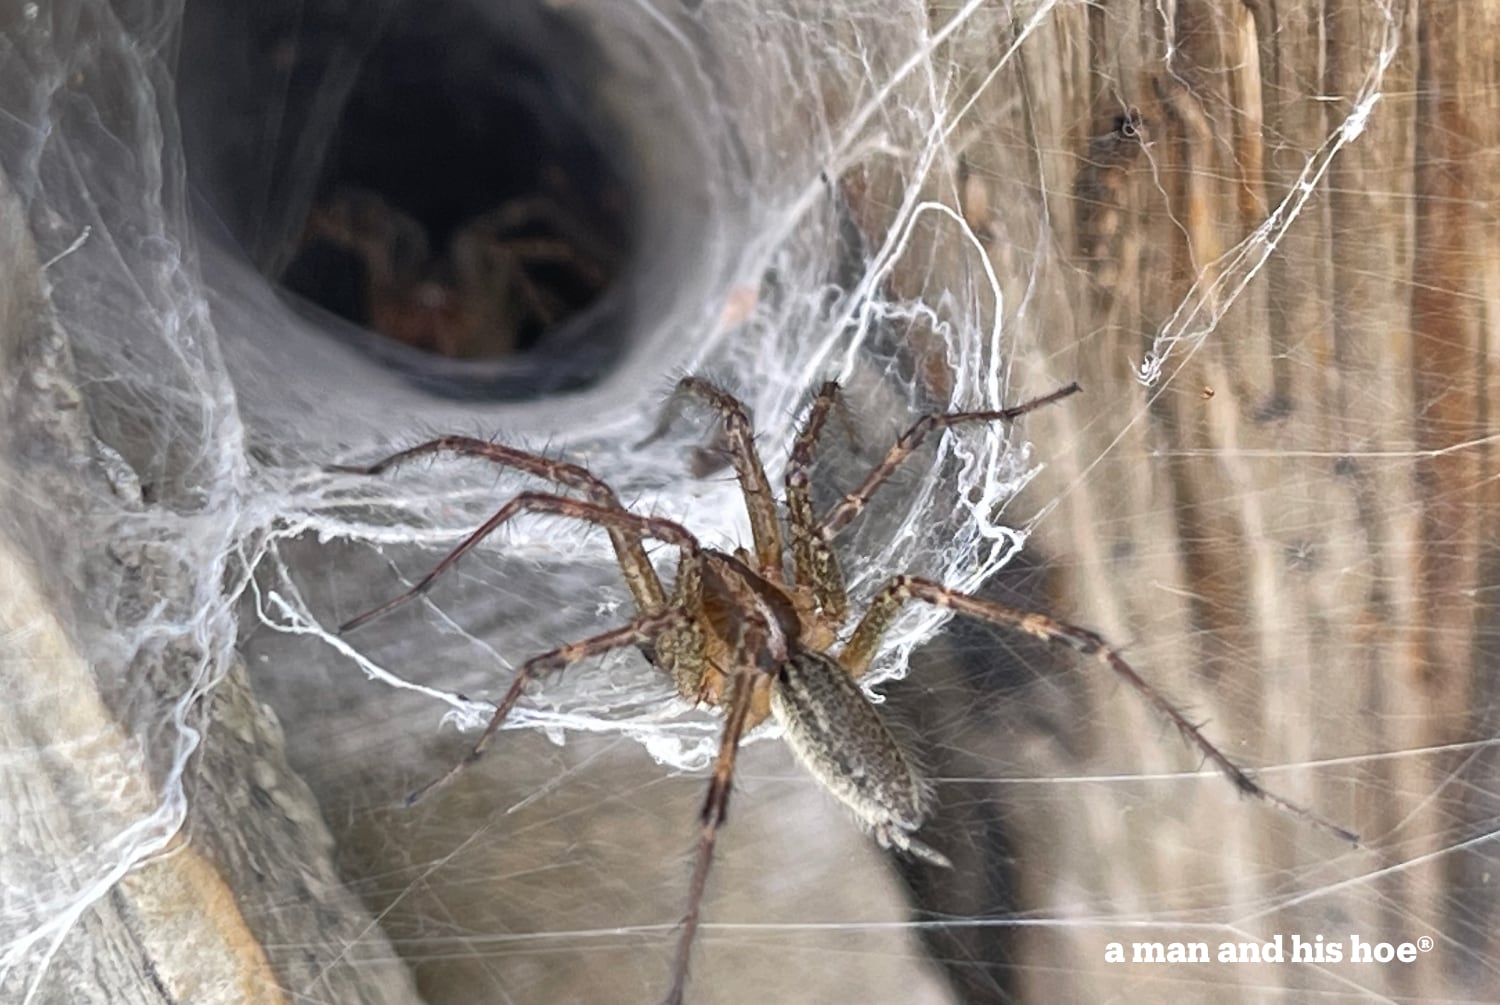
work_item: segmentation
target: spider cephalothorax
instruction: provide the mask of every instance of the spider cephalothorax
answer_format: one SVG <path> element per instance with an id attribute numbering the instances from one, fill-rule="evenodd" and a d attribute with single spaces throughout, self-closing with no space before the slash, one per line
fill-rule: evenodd
<path id="1" fill-rule="evenodd" d="M 440 575 L 496 529 L 520 513 L 553 514 L 605 528 L 638 613 L 626 624 L 534 657 L 522 665 L 475 746 L 452 770 L 406 798 L 411 802 L 440 787 L 482 754 L 531 679 L 612 650 L 640 646 L 685 699 L 724 709 L 724 725 L 700 822 L 699 844 L 667 1002 L 680 1003 L 717 832 L 725 817 L 738 745 L 747 730 L 774 714 L 800 763 L 882 843 L 939 866 L 948 860 L 913 837 L 931 812 L 931 787 L 858 686 L 901 608 L 912 599 L 1057 643 L 1101 662 L 1142 697 L 1242 791 L 1350 840 L 1355 837 L 1263 788 L 1229 759 L 1098 635 L 1044 615 L 973 597 L 930 580 L 896 574 L 875 594 L 850 630 L 848 593 L 831 543 L 930 433 L 963 423 L 1007 421 L 1078 392 L 1076 383 L 1008 410 L 931 413 L 916 420 L 862 483 L 819 519 L 813 508 L 809 482 L 818 437 L 838 397 L 837 384 L 823 384 L 793 444 L 787 467 L 783 502 L 791 555 L 784 546 L 781 516 L 754 443 L 749 415 L 737 398 L 699 377 L 680 381 L 665 415 L 684 399 L 697 399 L 716 411 L 750 518 L 752 547 L 732 553 L 705 548 L 687 528 L 670 520 L 633 514 L 621 505 L 613 490 L 582 467 L 482 440 L 453 436 L 429 441 L 368 466 L 337 469 L 373 475 L 411 457 L 444 452 L 479 458 L 551 481 L 584 497 L 526 491 L 512 498 L 405 594 L 344 624 L 349 630 L 425 592 Z M 644 551 L 645 539 L 659 540 L 678 549 L 678 567 L 669 592 Z"/>

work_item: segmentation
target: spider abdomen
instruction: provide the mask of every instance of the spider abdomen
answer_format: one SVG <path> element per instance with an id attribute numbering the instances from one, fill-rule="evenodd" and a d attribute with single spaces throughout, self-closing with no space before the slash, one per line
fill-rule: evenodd
<path id="1" fill-rule="evenodd" d="M 897 848 L 937 865 L 950 865 L 945 857 L 911 837 L 929 816 L 931 802 L 930 785 L 846 670 L 827 655 L 799 648 L 782 664 L 772 688 L 771 710 L 785 731 L 785 739 L 803 766 L 868 828 L 883 846 Z"/>

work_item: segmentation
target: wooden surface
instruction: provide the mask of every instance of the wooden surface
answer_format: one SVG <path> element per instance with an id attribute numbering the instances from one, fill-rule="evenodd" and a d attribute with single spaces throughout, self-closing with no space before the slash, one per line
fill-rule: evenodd
<path id="1" fill-rule="evenodd" d="M 1130 656 L 1264 782 L 1362 833 L 1357 853 L 1283 816 L 1237 799 L 1222 779 L 1076 783 L 1039 796 L 1037 788 L 995 784 L 1020 889 L 1017 916 L 1076 920 L 1019 932 L 994 979 L 1027 1000 L 1121 1000 L 1166 994 L 1195 1000 L 1254 1000 L 1268 987 L 1332 994 L 1466 996 L 1486 986 L 1495 947 L 1489 899 L 1494 669 L 1487 600 L 1492 582 L 1497 7 L 1493 4 L 1397 5 L 1398 31 L 1374 4 L 1177 4 L 1170 57 L 1161 24 L 1114 4 L 1056 13 L 1018 63 L 1013 88 L 1030 96 L 1026 125 L 1011 125 L 1040 171 L 1016 163 L 1014 151 L 978 146 L 967 155 L 1000 208 L 1021 198 L 1052 199 L 1059 233 L 1110 241 L 1084 263 L 1088 276 L 1047 260 L 1033 343 L 1020 353 L 1026 389 L 1077 377 L 1088 391 L 1080 406 L 1035 416 L 1028 430 L 1050 457 L 1040 482 L 1027 493 L 1052 508 L 1039 523 L 1034 557 L 1049 606 L 1124 645 Z M 1025 773 L 1043 778 L 1192 770 L 1195 761 L 1114 682 L 1091 676 L 1052 720 L 1053 743 L 1031 747 Z M 1369 941 L 1435 940 L 1436 948 L 1411 967 L 1110 967 L 1102 947 L 1119 939 L 1265 939 L 1276 933 Z M 1339 153 L 1301 215 L 1260 264 L 1254 230 L 1289 201 L 1304 168 L 1352 111 L 1383 44 L 1395 52 L 1364 130 Z M 1149 146 L 1125 166 L 1080 158 L 1079 123 L 1093 134 L 1122 106 L 1137 106 Z M 1133 378 L 1153 336 L 1187 330 L 1170 352 L 1164 381 L 1146 389 Z M 998 764 L 1014 757 L 1016 744 L 991 738 Z M 1060 67 L 1026 53 L 1068 53 Z"/>
<path id="2" fill-rule="evenodd" d="M 106 477 L 112 459 L 96 454 L 67 342 L 43 296 L 42 273 L 14 194 L 0 182 L 0 375 L 0 450 L 5 518 L 0 543 L 0 747 L 4 761 L 0 818 L 0 875 L 13 907 L 0 922 L 6 955 L 0 974 L 0 996 L 11 1002 L 287 1003 L 297 982 L 329 1000 L 397 1004 L 417 1001 L 408 976 L 387 954 L 373 964 L 347 958 L 347 945 L 373 923 L 333 870 L 332 841 L 308 789 L 287 767 L 275 718 L 248 691 L 242 669 L 234 665 L 187 716 L 189 728 L 207 730 L 207 743 L 193 755 L 185 795 L 168 793 L 171 729 L 137 732 L 121 694 L 137 694 L 125 681 L 146 680 L 174 695 L 200 672 L 201 649 L 143 645 L 128 665 L 117 664 L 111 634 L 127 632 L 129 613 L 178 598 L 183 582 L 161 552 L 148 546 L 112 547 L 98 528 L 143 505 L 125 484 Z M 102 611 L 85 591 L 103 583 L 117 608 Z"/>
<path id="3" fill-rule="evenodd" d="M 1058 6 L 981 93 L 931 187 L 981 230 L 1005 291 L 1017 396 L 1078 378 L 1087 394 L 1027 423 L 1044 469 L 1013 510 L 1036 519 L 1027 560 L 996 583 L 996 594 L 1095 627 L 1267 784 L 1362 833 L 1357 851 L 1237 795 L 1195 761 L 1122 687 L 1047 650 L 983 632 L 951 632 L 922 655 L 887 703 L 939 778 L 943 809 L 931 837 L 959 866 L 950 876 L 893 869 L 772 746 L 748 749 L 694 982 L 695 1002 L 1257 1000 L 1276 995 L 1480 997 L 1494 982 L 1493 826 L 1497 703 L 1491 601 L 1497 571 L 1490 348 L 1500 307 L 1499 8 L 1492 2 L 1395 5 L 1394 55 L 1371 113 L 1261 261 L 1236 258 L 1345 120 L 1385 41 L 1380 4 L 1181 1 L 1167 26 L 1155 4 Z M 455 736 L 433 731 L 431 709 L 363 681 L 324 647 L 247 630 L 256 695 L 235 665 L 190 718 L 208 737 L 190 764 L 185 815 L 159 819 L 161 854 L 103 887 L 41 975 L 36 1001 L 499 1001 L 637 1000 L 664 975 L 702 779 L 667 775 L 630 743 L 517 736 L 445 802 L 399 816 L 389 801 L 454 754 Z M 5 791 L 0 868 L 91 866 L 112 822 L 155 814 L 165 762 L 88 648 L 112 615 L 79 605 L 77 583 L 114 576 L 123 604 L 173 595 L 179 571 L 58 526 L 54 513 L 150 510 L 108 478 L 70 362 L 15 200 L 2 193 L 5 538 L 0 543 Z M 1103 953 L 1112 940 L 1265 940 L 1276 934 L 1437 943 L 1412 966 L 1110 965 Z M 1014 26 L 992 24 L 945 49 L 974 88 L 1014 39 Z M 289 550 L 317 592 L 369 571 L 310 541 Z M 1164 381 L 1145 389 L 1133 370 L 1185 305 L 1205 312 L 1168 354 Z M 176 652 L 132 669 L 179 695 L 197 664 Z M 877 174 L 850 199 L 865 231 L 878 233 L 886 203 Z M 1131 107 L 1146 130 L 1139 152 L 1111 132 Z M 30 952 L 0 987 L 6 997 L 42 972 Z M 903 883 L 937 925 L 910 928 Z M 292 774 L 264 699 L 284 724 Z M 926 937 L 952 986 L 919 951 Z M 891 278 L 926 289 L 927 273 Z M 943 267 L 973 269 L 956 251 Z"/>

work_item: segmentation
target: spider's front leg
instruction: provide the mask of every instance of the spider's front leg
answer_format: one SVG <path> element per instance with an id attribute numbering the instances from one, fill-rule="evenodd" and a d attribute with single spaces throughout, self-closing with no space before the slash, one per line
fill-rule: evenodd
<path id="1" fill-rule="evenodd" d="M 437 438 L 397 452 L 369 465 L 331 465 L 327 470 L 364 475 L 378 475 L 407 461 L 432 454 L 447 453 L 483 460 L 501 467 L 517 470 L 585 493 L 592 503 L 605 508 L 625 511 L 614 490 L 584 467 L 478 438 L 452 435 Z M 667 604 L 665 591 L 643 547 L 640 534 L 627 527 L 605 525 L 620 567 L 640 615 L 661 610 Z M 348 630 L 362 621 L 356 618 L 339 629 Z"/>
<path id="2" fill-rule="evenodd" d="M 1076 383 L 1005 410 L 934 413 L 923 416 L 904 432 L 859 487 L 848 495 L 820 522 L 814 513 L 810 489 L 811 473 L 821 432 L 831 410 L 840 402 L 840 386 L 832 381 L 824 383 L 813 401 L 791 451 L 785 475 L 787 512 L 796 583 L 809 588 L 820 610 L 832 621 L 842 621 L 848 610 L 846 582 L 830 543 L 863 509 L 872 496 L 918 448 L 931 432 L 966 423 L 1008 421 L 1080 391 Z"/>
<path id="3" fill-rule="evenodd" d="M 1117 650 L 1096 633 L 1054 619 L 1046 615 L 976 598 L 929 580 L 908 576 L 896 576 L 876 595 L 838 658 L 850 675 L 858 677 L 867 670 L 886 631 L 905 602 L 917 600 L 999 626 L 1014 629 L 1099 660 L 1177 730 L 1184 740 L 1231 781 L 1241 793 L 1254 797 L 1357 846 L 1358 835 L 1332 823 L 1317 814 L 1262 787 L 1202 734 L 1199 728 L 1136 671 Z"/>
<path id="4" fill-rule="evenodd" d="M 731 458 L 746 505 L 751 527 L 757 570 L 761 575 L 774 582 L 784 580 L 781 531 L 773 495 L 761 460 L 754 447 L 754 431 L 746 408 L 736 397 L 709 381 L 699 377 L 688 376 L 679 381 L 663 409 L 657 426 L 638 447 L 651 442 L 668 432 L 683 400 L 693 398 L 701 401 L 718 414 L 728 441 Z"/>
<path id="5" fill-rule="evenodd" d="M 817 606 L 832 621 L 841 622 L 848 614 L 847 589 L 844 576 L 829 541 L 818 533 L 810 485 L 817 444 L 829 413 L 839 400 L 840 387 L 836 382 L 828 381 L 823 384 L 813 402 L 794 443 L 785 474 L 785 496 L 796 584 L 810 588 Z"/>

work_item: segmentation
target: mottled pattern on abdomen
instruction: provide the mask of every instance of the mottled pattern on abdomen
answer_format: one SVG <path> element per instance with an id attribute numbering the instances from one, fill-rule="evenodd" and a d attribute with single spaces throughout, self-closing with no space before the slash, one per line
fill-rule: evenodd
<path id="1" fill-rule="evenodd" d="M 917 830 L 928 815 L 929 788 L 904 750 L 848 673 L 834 659 L 822 654 L 803 651 L 794 653 L 782 669 L 772 689 L 772 711 L 785 730 L 786 740 L 803 766 L 872 830 L 891 828 L 903 833 Z"/>

